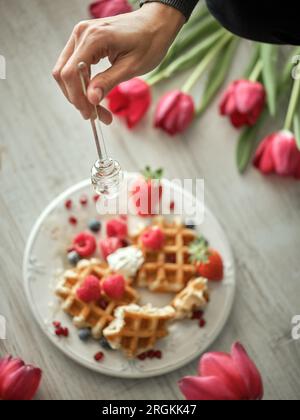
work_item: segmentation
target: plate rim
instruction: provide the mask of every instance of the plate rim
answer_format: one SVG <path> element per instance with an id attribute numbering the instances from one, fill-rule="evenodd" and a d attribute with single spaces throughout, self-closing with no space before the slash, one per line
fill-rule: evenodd
<path id="1" fill-rule="evenodd" d="M 206 351 L 215 341 L 219 336 L 225 327 L 232 311 L 236 293 L 236 272 L 235 261 L 232 248 L 223 227 L 217 218 L 205 204 L 204 206 L 205 212 L 211 217 L 219 228 L 222 234 L 222 240 L 227 249 L 232 262 L 232 272 L 233 284 L 232 291 L 229 296 L 225 310 L 223 319 L 213 333 L 196 354 L 192 354 L 184 360 L 174 365 L 167 366 L 158 372 L 128 373 L 105 371 L 101 365 L 93 365 L 86 361 L 75 356 L 75 354 L 69 352 L 64 346 L 60 346 L 54 336 L 50 335 L 44 327 L 44 325 L 32 302 L 27 275 L 27 266 L 34 241 L 45 219 L 57 206 L 65 198 L 81 189 L 88 187 L 91 183 L 90 179 L 86 179 L 68 188 L 53 199 L 45 208 L 37 219 L 31 230 L 27 240 L 24 253 L 22 266 L 23 284 L 27 301 L 31 313 L 34 319 L 46 337 L 50 340 L 52 344 L 66 356 L 78 364 L 92 371 L 106 376 L 124 379 L 144 379 L 162 376 L 175 371 L 189 364 Z M 164 178 L 162 182 L 172 184 L 174 188 L 182 190 L 179 186 Z M 136 172 L 125 172 L 124 175 L 129 176 L 136 175 Z M 196 198 L 190 192 L 184 191 L 189 195 L 198 202 Z"/>

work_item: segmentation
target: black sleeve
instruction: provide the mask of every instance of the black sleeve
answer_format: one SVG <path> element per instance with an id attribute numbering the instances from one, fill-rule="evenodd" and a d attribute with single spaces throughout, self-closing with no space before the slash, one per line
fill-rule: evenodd
<path id="1" fill-rule="evenodd" d="M 173 7 L 177 9 L 182 12 L 182 13 L 188 20 L 199 0 L 141 0 L 140 3 L 142 5 L 149 2 L 159 2 Z"/>
<path id="2" fill-rule="evenodd" d="M 268 43 L 300 45 L 300 28 L 297 10 L 297 2 L 293 0 L 278 1 L 270 0 L 206 0 L 208 6 L 211 12 L 220 22 L 225 27 L 230 31 L 242 37 L 257 41 Z"/>

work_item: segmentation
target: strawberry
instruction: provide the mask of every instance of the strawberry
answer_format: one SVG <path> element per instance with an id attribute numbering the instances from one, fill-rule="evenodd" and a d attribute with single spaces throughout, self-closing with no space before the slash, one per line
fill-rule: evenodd
<path id="1" fill-rule="evenodd" d="M 200 237 L 195 242 L 191 244 L 189 249 L 191 262 L 196 263 L 197 271 L 200 276 L 212 281 L 222 281 L 224 277 L 224 267 L 222 258 L 220 254 L 215 250 L 209 247 L 208 242 L 204 238 Z"/>
<path id="2" fill-rule="evenodd" d="M 156 171 L 152 171 L 150 167 L 146 167 L 145 171 L 143 172 L 141 177 L 135 182 L 132 188 L 131 194 L 133 201 L 135 208 L 136 206 L 137 214 L 141 217 L 148 217 L 156 215 L 158 213 L 157 210 L 158 205 L 162 199 L 163 187 L 161 183 L 161 179 L 163 175 L 163 170 L 159 169 Z"/>
<path id="3" fill-rule="evenodd" d="M 81 232 L 83 233 L 80 233 L 74 238 L 73 243 L 73 248 L 76 253 L 81 257 L 83 258 L 87 258 L 91 256 L 95 253 L 97 247 L 95 237 L 89 233 L 85 232 Z"/>
<path id="4" fill-rule="evenodd" d="M 102 284 L 102 286 L 103 290 L 108 297 L 112 299 L 119 300 L 122 298 L 125 292 L 125 283 L 126 285 L 125 278 L 121 275 L 113 275 L 104 280 Z"/>
<path id="5" fill-rule="evenodd" d="M 158 228 L 149 228 L 142 234 L 141 239 L 142 242 L 145 247 L 152 250 L 157 251 L 161 249 L 163 245 L 165 240 L 165 236 L 162 230 Z"/>
<path id="6" fill-rule="evenodd" d="M 110 237 L 116 237 L 122 240 L 126 238 L 128 234 L 128 228 L 127 224 L 124 220 L 118 219 L 113 219 L 109 221 L 108 221 L 106 226 L 107 236 Z"/>
<path id="7" fill-rule="evenodd" d="M 123 243 L 122 242 L 119 238 L 113 238 L 115 237 L 111 238 L 102 239 L 99 244 L 102 255 L 105 260 L 107 259 L 107 257 L 117 251 L 118 249 L 123 247 Z"/>
<path id="8" fill-rule="evenodd" d="M 77 291 L 76 293 L 78 298 L 82 301 L 86 303 L 99 300 L 101 296 L 101 292 L 99 279 L 95 276 L 91 275 L 87 277 L 86 278 L 81 286 Z"/>

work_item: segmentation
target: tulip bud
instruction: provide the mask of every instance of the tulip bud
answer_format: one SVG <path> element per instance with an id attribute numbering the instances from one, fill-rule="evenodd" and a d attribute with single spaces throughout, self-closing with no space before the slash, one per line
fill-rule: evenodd
<path id="1" fill-rule="evenodd" d="M 220 111 L 221 115 L 229 117 L 233 126 L 240 129 L 243 126 L 251 126 L 255 125 L 262 112 L 265 105 L 266 95 L 264 87 L 261 83 L 244 80 L 239 80 L 230 84 L 230 85 L 224 93 L 220 103 Z"/>
<path id="2" fill-rule="evenodd" d="M 174 135 L 182 133 L 189 127 L 193 120 L 195 116 L 195 107 L 193 98 L 189 95 L 177 90 L 168 93 L 162 97 L 158 104 L 155 115 L 155 127 L 160 129 L 173 136 Z"/>
<path id="3" fill-rule="evenodd" d="M 10 356 L 0 359 L 0 400 L 32 400 L 36 393 L 41 381 L 42 371 L 34 366 L 27 365 L 20 359 L 15 359 Z"/>

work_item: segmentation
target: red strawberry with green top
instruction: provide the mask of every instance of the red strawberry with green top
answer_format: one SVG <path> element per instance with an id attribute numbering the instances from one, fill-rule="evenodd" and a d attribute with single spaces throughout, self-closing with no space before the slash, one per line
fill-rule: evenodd
<path id="1" fill-rule="evenodd" d="M 222 258 L 220 254 L 215 250 L 209 247 L 208 243 L 202 236 L 194 242 L 189 246 L 190 258 L 191 262 L 196 264 L 197 268 L 197 271 L 200 276 L 212 281 L 222 281 L 224 277 L 224 267 Z"/>
<path id="2" fill-rule="evenodd" d="M 143 171 L 142 175 L 134 184 L 131 191 L 131 195 L 138 215 L 142 217 L 150 217 L 158 214 L 158 206 L 162 199 L 163 187 L 161 181 L 163 174 L 163 170 L 159 169 L 156 171 L 152 171 L 150 167 L 146 167 L 145 171 Z"/>

